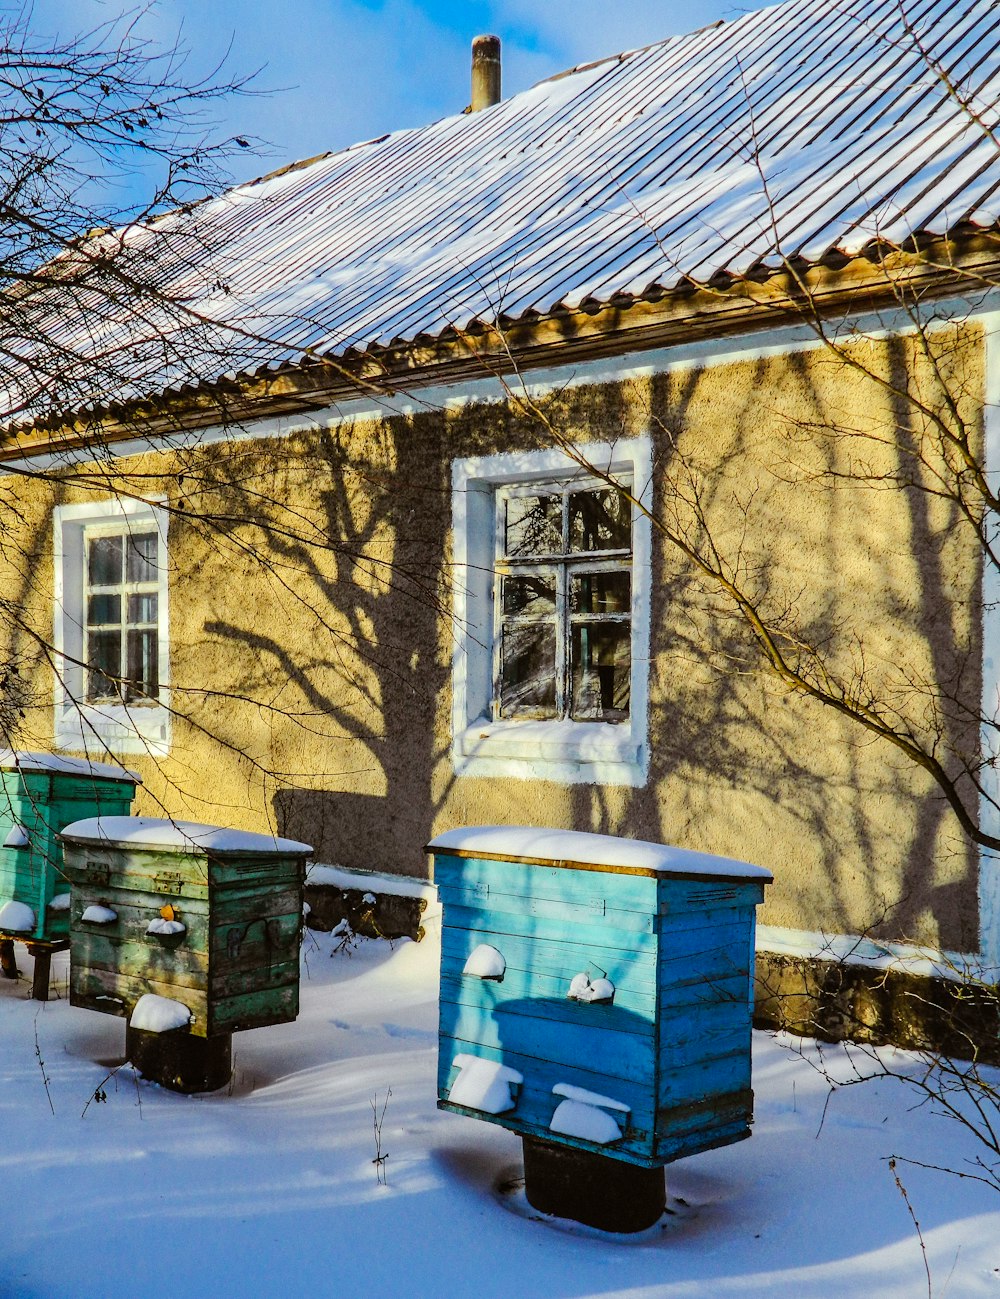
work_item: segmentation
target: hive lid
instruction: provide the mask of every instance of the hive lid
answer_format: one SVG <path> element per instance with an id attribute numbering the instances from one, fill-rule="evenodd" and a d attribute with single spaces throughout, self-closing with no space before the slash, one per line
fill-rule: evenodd
<path id="1" fill-rule="evenodd" d="M 113 763 L 98 762 L 87 759 L 43 752 L 18 751 L 0 747 L 0 769 L 9 769 L 66 774 L 124 780 L 137 784 L 142 784 L 142 778 L 138 773 Z"/>
<path id="2" fill-rule="evenodd" d="M 742 879 L 770 882 L 774 875 L 765 868 L 737 860 L 651 842 L 594 833 L 519 826 L 475 826 L 451 830 L 435 837 L 427 846 L 428 851 L 448 852 L 458 856 L 517 861 L 532 864 L 655 875 L 668 875 Z"/>
<path id="3" fill-rule="evenodd" d="M 267 854 L 286 856 L 307 856 L 312 854 L 312 847 L 301 842 L 250 832 L 185 821 L 144 817 L 105 816 L 75 821 L 62 830 L 60 837 L 71 842 L 90 843 L 197 854 L 256 856 Z"/>

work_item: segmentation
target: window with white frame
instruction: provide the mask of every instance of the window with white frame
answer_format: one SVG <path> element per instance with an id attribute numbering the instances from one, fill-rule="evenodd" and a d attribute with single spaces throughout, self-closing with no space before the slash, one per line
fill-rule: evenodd
<path id="1" fill-rule="evenodd" d="M 459 774 L 634 784 L 645 781 L 649 626 L 649 509 L 651 452 L 648 439 L 578 448 L 582 468 L 559 450 L 458 460 L 453 468 L 453 532 L 456 564 L 454 609 L 457 641 L 453 677 L 453 759 Z"/>
<path id="2" fill-rule="evenodd" d="M 59 507 L 55 513 L 55 553 L 56 743 L 61 748 L 164 753 L 169 746 L 169 711 L 166 698 L 167 614 L 166 512 L 154 504 L 123 499 Z"/>

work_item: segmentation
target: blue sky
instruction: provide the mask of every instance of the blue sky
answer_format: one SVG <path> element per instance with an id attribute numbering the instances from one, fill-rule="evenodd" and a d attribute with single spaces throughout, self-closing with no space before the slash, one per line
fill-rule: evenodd
<path id="1" fill-rule="evenodd" d="M 244 156 L 234 161 L 235 179 L 247 178 L 296 159 L 352 144 L 403 127 L 420 125 L 462 109 L 469 100 L 470 40 L 480 32 L 493 32 L 503 39 L 504 96 L 574 65 L 691 30 L 721 18 L 734 18 L 755 4 L 736 5 L 726 0 L 427 0 L 156 0 L 141 20 L 143 30 L 156 40 L 170 42 L 179 34 L 190 50 L 190 70 L 196 75 L 224 58 L 232 74 L 261 69 L 256 85 L 272 93 L 235 99 L 224 107 L 222 126 L 229 132 L 262 137 L 271 144 L 264 158 Z M 120 0 L 34 0 L 33 28 L 67 34 L 130 8 Z"/>

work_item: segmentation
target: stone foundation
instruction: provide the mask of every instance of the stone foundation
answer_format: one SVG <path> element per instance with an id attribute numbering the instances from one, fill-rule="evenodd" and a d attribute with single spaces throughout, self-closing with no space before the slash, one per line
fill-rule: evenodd
<path id="1" fill-rule="evenodd" d="M 1000 989 L 983 982 L 916 974 L 901 968 L 885 969 L 830 959 L 757 953 L 754 1026 L 782 1030 L 831 1042 L 850 1040 L 876 1045 L 887 1044 L 991 1064 L 1000 1064 Z"/>

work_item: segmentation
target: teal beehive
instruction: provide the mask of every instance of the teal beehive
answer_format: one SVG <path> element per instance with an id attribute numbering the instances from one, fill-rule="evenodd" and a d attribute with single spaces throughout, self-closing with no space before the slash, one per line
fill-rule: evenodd
<path id="1" fill-rule="evenodd" d="M 480 827 L 444 833 L 429 844 L 443 910 L 438 1106 L 500 1124 L 524 1136 L 599 1154 L 647 1168 L 747 1137 L 752 1119 L 751 1008 L 755 910 L 772 875 L 761 867 L 660 845 L 591 834 L 510 827 Z"/>
<path id="2" fill-rule="evenodd" d="M 63 870 L 62 851 L 57 836 L 67 824 L 85 817 L 128 814 L 140 776 L 116 765 L 51 754 L 0 750 L 0 936 L 8 940 L 17 938 L 31 943 L 64 943 L 68 936 L 70 886 Z"/>

